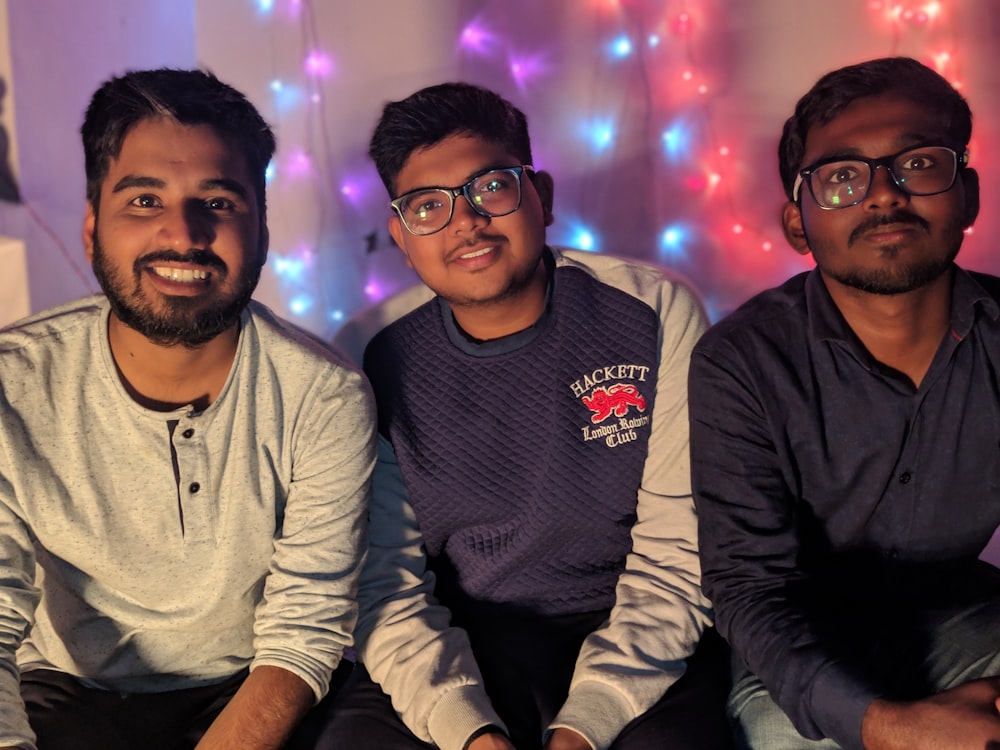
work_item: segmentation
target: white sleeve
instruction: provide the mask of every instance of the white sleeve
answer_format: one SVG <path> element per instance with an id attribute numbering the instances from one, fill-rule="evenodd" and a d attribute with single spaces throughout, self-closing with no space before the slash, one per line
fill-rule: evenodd
<path id="1" fill-rule="evenodd" d="M 375 406 L 367 383 L 360 374 L 345 368 L 334 371 L 302 411 L 307 415 L 293 437 L 295 456 L 280 535 L 275 540 L 262 601 L 256 609 L 254 625 L 254 658 L 250 669 L 263 665 L 282 667 L 303 679 L 313 690 L 318 701 L 326 694 L 333 669 L 338 665 L 344 648 L 350 644 L 357 615 L 357 586 L 365 548 L 371 476 L 375 459 Z"/>
<path id="2" fill-rule="evenodd" d="M 0 537 L 4 541 L 0 547 L 0 747 L 10 746 L 34 750 L 34 734 L 30 728 L 20 692 L 19 673 L 15 656 L 31 622 L 39 599 L 39 592 L 34 583 L 35 558 L 29 532 L 15 509 L 16 505 L 10 485 L 0 467 Z M 4 454 L 4 446 L 0 443 L 0 455 Z"/>
<path id="3" fill-rule="evenodd" d="M 359 656 L 376 683 L 390 696 L 394 707 L 410 730 L 422 740 L 433 743 L 444 750 L 461 750 L 475 730 L 490 724 L 505 728 L 489 702 L 465 631 L 450 625 L 450 611 L 433 599 L 434 574 L 426 569 L 426 551 L 393 449 L 387 440 L 380 436 L 370 515 L 370 548 L 361 578 L 359 598 L 360 616 L 356 633 Z"/>
<path id="4" fill-rule="evenodd" d="M 675 283 L 662 284 L 657 300 L 660 313 L 660 359 L 651 434 L 637 504 L 637 520 L 631 532 L 633 547 L 616 587 L 616 602 L 606 623 L 585 639 L 574 672 L 568 699 L 549 728 L 568 727 L 582 734 L 599 750 L 609 746 L 628 722 L 646 712 L 685 671 L 687 661 L 712 618 L 710 604 L 702 592 L 697 542 L 697 523 L 690 482 L 689 430 L 687 406 L 687 377 L 691 351 L 707 325 L 699 302 L 687 288 Z"/>

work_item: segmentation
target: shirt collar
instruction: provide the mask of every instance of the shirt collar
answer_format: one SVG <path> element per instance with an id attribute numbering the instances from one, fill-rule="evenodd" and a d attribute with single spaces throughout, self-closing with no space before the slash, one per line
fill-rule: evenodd
<path id="1" fill-rule="evenodd" d="M 813 268 L 805 281 L 805 293 L 809 320 L 810 334 L 813 340 L 834 340 L 842 342 L 851 347 L 861 346 L 832 299 L 818 269 Z M 967 270 L 954 266 L 951 308 L 951 324 L 953 335 L 960 340 L 966 337 L 975 323 L 978 309 L 995 322 L 1000 318 L 1000 306 L 997 301 Z"/>
<path id="2" fill-rule="evenodd" d="M 951 319 L 951 324 L 954 335 L 959 339 L 963 339 L 968 335 L 976 321 L 977 310 L 995 322 L 1000 318 L 1000 306 L 994 296 L 988 292 L 976 278 L 966 270 L 956 267 L 953 284 Z"/>
<path id="3" fill-rule="evenodd" d="M 552 299 L 554 283 L 555 260 L 551 250 L 547 245 L 542 252 L 547 275 L 546 297 L 542 314 L 536 322 L 526 329 L 500 338 L 487 341 L 480 341 L 472 338 L 462 330 L 455 319 L 449 303 L 440 296 L 436 298 L 444 326 L 451 343 L 464 352 L 475 357 L 490 357 L 519 349 L 535 340 L 547 326 L 552 314 Z"/>

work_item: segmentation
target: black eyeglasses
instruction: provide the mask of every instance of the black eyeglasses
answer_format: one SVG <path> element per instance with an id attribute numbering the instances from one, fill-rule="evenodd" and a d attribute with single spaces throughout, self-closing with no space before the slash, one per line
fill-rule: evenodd
<path id="1" fill-rule="evenodd" d="M 432 234 L 445 228 L 452 220 L 455 199 L 462 194 L 477 213 L 491 218 L 507 215 L 519 210 L 521 199 L 521 176 L 525 170 L 534 171 L 532 165 L 522 165 L 516 167 L 488 169 L 474 176 L 465 184 L 454 188 L 438 187 L 421 188 L 407 193 L 391 201 L 390 206 L 399 216 L 403 224 L 410 233 L 422 236 Z"/>
<path id="2" fill-rule="evenodd" d="M 822 209 L 838 209 L 856 205 L 864 200 L 870 188 L 875 170 L 883 166 L 901 191 L 913 196 L 927 196 L 945 192 L 954 185 L 958 169 L 967 165 L 969 156 L 967 149 L 963 149 L 961 156 L 952 148 L 940 145 L 926 144 L 908 148 L 893 155 L 871 160 L 859 158 L 849 159 L 837 158 L 818 162 L 799 171 L 793 187 L 792 197 L 797 203 L 803 181 L 807 184 L 814 200 Z"/>

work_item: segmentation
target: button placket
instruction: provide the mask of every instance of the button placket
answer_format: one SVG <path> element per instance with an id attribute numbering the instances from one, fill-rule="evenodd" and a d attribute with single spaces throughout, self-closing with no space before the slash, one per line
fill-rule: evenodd
<path id="1" fill-rule="evenodd" d="M 204 487 L 210 476 L 209 452 L 205 440 L 205 425 L 198 422 L 198 418 L 186 417 L 181 420 L 176 432 L 174 442 L 178 466 L 178 489 L 184 517 L 185 538 L 187 542 L 213 540 L 216 520 L 216 509 L 210 498 L 205 496 Z"/>

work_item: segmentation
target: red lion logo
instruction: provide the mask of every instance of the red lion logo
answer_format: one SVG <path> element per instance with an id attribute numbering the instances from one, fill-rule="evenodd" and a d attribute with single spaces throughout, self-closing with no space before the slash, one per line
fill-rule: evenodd
<path id="1" fill-rule="evenodd" d="M 646 399 L 639 394 L 635 386 L 618 383 L 609 388 L 599 387 L 595 388 L 591 396 L 582 396 L 582 402 L 594 413 L 591 418 L 592 423 L 600 423 L 613 414 L 618 417 L 624 417 L 628 412 L 630 406 L 636 406 L 641 413 L 646 410 Z"/>

